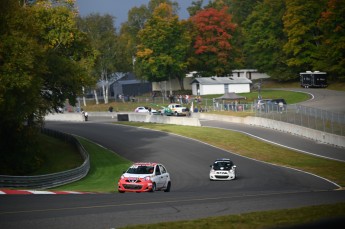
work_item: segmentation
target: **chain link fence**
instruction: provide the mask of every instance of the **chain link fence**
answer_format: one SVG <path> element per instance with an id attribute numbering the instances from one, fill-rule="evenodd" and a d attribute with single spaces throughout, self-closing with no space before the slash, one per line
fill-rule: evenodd
<path id="1" fill-rule="evenodd" d="M 342 136 L 345 136 L 345 114 L 336 113 L 316 108 L 309 107 L 300 105 L 287 105 L 281 110 L 276 106 L 269 107 L 266 109 L 256 109 L 255 114 L 256 116 L 275 120 L 290 123 L 325 132 Z"/>
<path id="2" fill-rule="evenodd" d="M 279 104 L 265 104 L 259 107 L 257 102 L 246 102 L 242 100 L 235 101 L 211 99 L 202 99 L 199 97 L 190 98 L 187 102 L 184 98 L 183 100 L 177 98 L 173 101 L 163 96 L 158 96 L 156 97 L 125 97 L 121 99 L 113 99 L 109 102 L 114 102 L 133 103 L 139 106 L 150 106 L 153 104 L 167 105 L 172 102 L 180 103 L 185 106 L 192 108 L 192 112 L 210 112 L 219 111 L 224 112 L 226 111 L 246 113 L 255 116 L 289 123 L 302 126 L 313 129 L 342 136 L 345 136 L 345 114 L 336 113 L 316 108 L 308 107 L 296 104 L 279 106 Z"/>

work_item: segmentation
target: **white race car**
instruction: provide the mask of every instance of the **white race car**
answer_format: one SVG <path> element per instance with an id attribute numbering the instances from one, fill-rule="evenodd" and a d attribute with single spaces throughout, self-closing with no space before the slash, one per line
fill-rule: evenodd
<path id="1" fill-rule="evenodd" d="M 232 180 L 236 178 L 236 167 L 230 159 L 225 158 L 221 158 L 216 160 L 215 161 L 211 166 L 210 164 L 211 169 L 209 175 L 210 180 Z"/>

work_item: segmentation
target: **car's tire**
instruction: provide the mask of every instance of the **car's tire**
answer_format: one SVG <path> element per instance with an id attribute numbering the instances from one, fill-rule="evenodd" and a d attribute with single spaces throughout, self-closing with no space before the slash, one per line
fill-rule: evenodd
<path id="1" fill-rule="evenodd" d="M 165 192 L 170 192 L 171 187 L 171 183 L 169 180 L 167 187 L 164 191 Z"/>
<path id="2" fill-rule="evenodd" d="M 119 193 L 125 193 L 125 191 L 122 191 L 118 190 Z"/>
<path id="3" fill-rule="evenodd" d="M 151 188 L 150 192 L 155 192 L 156 190 L 156 184 L 154 182 L 152 185 L 152 190 Z"/>

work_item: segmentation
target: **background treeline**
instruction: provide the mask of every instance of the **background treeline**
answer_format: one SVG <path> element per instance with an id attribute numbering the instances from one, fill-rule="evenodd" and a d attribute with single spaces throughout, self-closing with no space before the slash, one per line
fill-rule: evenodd
<path id="1" fill-rule="evenodd" d="M 194 1 L 188 9 L 191 17 L 187 20 L 179 20 L 177 16 L 178 6 L 176 2 L 161 0 L 151 0 L 148 5 L 133 8 L 129 11 L 127 22 L 123 23 L 117 35 L 118 46 L 123 48 L 121 61 L 127 61 L 118 64 L 117 70 L 135 71 L 137 76 L 150 81 L 162 81 L 174 77 L 181 80 L 187 71 L 198 71 L 200 76 L 221 75 L 230 74 L 232 69 L 245 68 L 255 68 L 280 81 L 285 81 L 298 79 L 298 73 L 309 70 L 314 71 L 327 71 L 331 80 L 345 80 L 345 60 L 344 56 L 345 32 L 345 1 L 339 0 L 317 0 L 311 1 L 291 0 L 214 0 L 205 5 L 202 0 Z M 133 56 L 136 60 L 133 68 Z M 89 19 L 96 16 L 90 14 Z"/>
<path id="2" fill-rule="evenodd" d="M 345 63 L 344 59 L 345 47 L 345 0 L 217 0 L 206 2 L 195 0 L 188 9 L 191 18 L 181 21 L 177 15 L 179 7 L 176 2 L 168 0 L 150 0 L 148 4 L 132 8 L 128 13 L 128 20 L 118 28 L 114 27 L 114 17 L 110 15 L 91 14 L 85 17 L 80 17 L 74 0 L 1 0 L 0 5 L 0 78 L 0 173 L 13 174 L 25 174 L 40 166 L 45 160 L 40 156 L 37 137 L 46 112 L 56 111 L 68 101 L 72 105 L 76 103 L 76 98 L 83 95 L 85 88 L 96 89 L 96 82 L 102 82 L 103 97 L 107 102 L 108 82 L 115 72 L 135 72 L 136 76 L 145 80 L 159 82 L 174 78 L 178 79 L 183 90 L 183 79 L 188 72 L 197 71 L 199 76 L 224 76 L 230 74 L 233 69 L 246 68 L 255 68 L 280 81 L 297 80 L 299 72 L 310 70 L 327 71 L 332 80 L 345 81 Z"/>

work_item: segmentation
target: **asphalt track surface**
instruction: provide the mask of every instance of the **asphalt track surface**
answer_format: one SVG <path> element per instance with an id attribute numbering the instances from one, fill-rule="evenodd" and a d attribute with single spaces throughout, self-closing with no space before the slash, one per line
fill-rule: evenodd
<path id="1" fill-rule="evenodd" d="M 196 219 L 211 216 L 216 216 L 277 209 L 283 209 L 331 203 L 345 202 L 345 190 L 340 190 L 338 185 L 317 176 L 292 169 L 281 167 L 242 157 L 237 155 L 194 140 L 171 134 L 139 128 L 98 122 L 74 123 L 50 122 L 47 127 L 85 137 L 115 152 L 132 161 L 159 161 L 166 166 L 172 177 L 172 189 L 170 193 L 161 192 L 149 193 L 143 193 L 72 195 L 0 195 L 0 228 L 117 228 L 121 226 L 169 221 Z M 269 134 L 267 129 L 256 130 L 250 129 L 241 129 L 228 123 L 229 127 L 222 124 L 222 128 L 236 129 L 252 135 L 257 130 L 260 137 L 271 139 L 276 136 L 279 144 L 286 144 L 302 151 L 318 154 L 325 151 L 320 146 L 329 149 L 327 154 L 321 156 L 334 157 L 345 153 L 343 149 L 320 144 L 301 138 L 289 140 L 289 135 L 284 136 L 284 141 L 278 136 L 273 133 Z M 230 157 L 238 167 L 238 179 L 226 182 L 208 180 L 209 166 L 217 157 Z M 217 122 L 202 120 L 203 125 L 212 125 L 218 128 Z M 301 148 L 307 144 L 309 148 Z M 340 155 L 339 161 L 344 158 Z"/>

